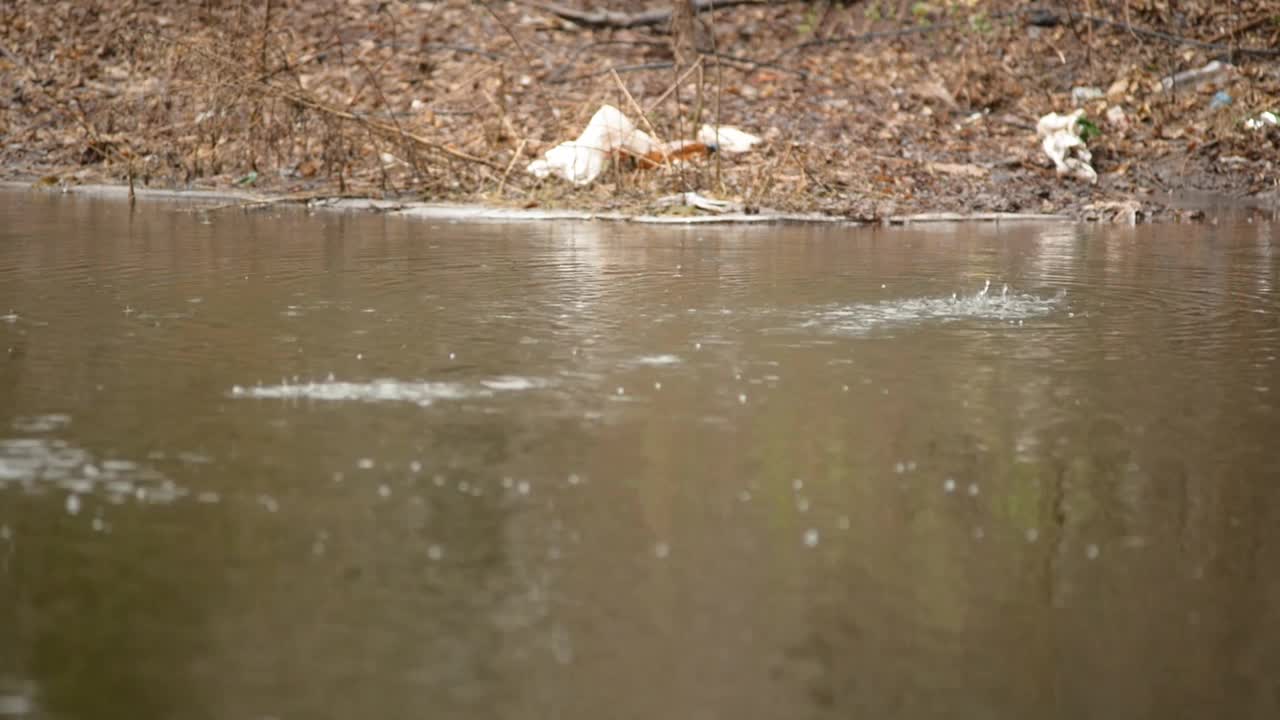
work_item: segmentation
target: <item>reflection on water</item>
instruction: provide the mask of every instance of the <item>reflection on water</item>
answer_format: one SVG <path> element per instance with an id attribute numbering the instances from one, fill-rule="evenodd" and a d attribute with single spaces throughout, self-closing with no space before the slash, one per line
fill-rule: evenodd
<path id="1" fill-rule="evenodd" d="M 0 605 L 0 717 L 639 717 L 1280 717 L 1280 508 L 1278 275 L 1272 225 L 1245 221 L 1202 227 L 949 226 L 889 231 L 827 228 L 634 228 L 612 224 L 440 226 L 385 217 L 290 212 L 196 214 L 72 197 L 0 194 Z"/>

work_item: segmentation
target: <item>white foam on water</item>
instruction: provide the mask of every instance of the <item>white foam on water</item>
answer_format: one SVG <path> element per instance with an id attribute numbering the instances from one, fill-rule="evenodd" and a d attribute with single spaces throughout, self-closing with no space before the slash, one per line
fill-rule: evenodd
<path id="1" fill-rule="evenodd" d="M 9 694 L 0 694 L 0 716 L 9 717 L 17 717 L 30 715 L 34 715 L 37 707 L 34 701 L 29 697 L 23 694 Z"/>
<path id="2" fill-rule="evenodd" d="M 680 357 L 672 354 L 657 354 L 655 355 L 648 355 L 637 357 L 632 361 L 634 364 L 648 366 L 667 366 L 680 364 L 682 361 Z"/>
<path id="3" fill-rule="evenodd" d="M 965 320 L 1016 322 L 1047 316 L 1064 304 L 1065 294 L 1047 297 L 1011 292 L 1006 284 L 999 293 L 992 293 L 989 280 L 983 289 L 975 294 L 964 296 L 954 294 L 949 297 L 928 297 L 834 306 L 819 310 L 815 315 L 803 323 L 803 327 L 819 327 L 836 334 L 862 334 L 881 327 L 914 324 L 926 322 L 951 322 Z"/>
<path id="4" fill-rule="evenodd" d="M 69 424 L 71 420 L 70 416 L 63 414 L 44 414 L 46 415 L 22 416 L 14 419 L 11 424 L 16 431 L 27 433 L 41 433 L 50 432 L 61 428 Z"/>
<path id="5" fill-rule="evenodd" d="M 497 391 L 519 391 L 535 389 L 542 387 L 546 384 L 541 381 L 536 379 L 517 376 L 500 376 L 492 379 L 481 381 L 481 385 L 490 390 Z"/>
<path id="6" fill-rule="evenodd" d="M 42 494 L 55 488 L 69 493 L 65 499 L 65 510 L 73 516 L 82 508 L 82 496 L 97 496 L 115 504 L 131 501 L 164 504 L 175 502 L 189 494 L 158 470 L 137 462 L 110 457 L 99 459 L 90 452 L 66 440 L 47 437 L 0 438 L 0 490 L 13 486 L 29 494 Z"/>
<path id="7" fill-rule="evenodd" d="M 410 403 L 425 407 L 441 400 L 460 400 L 492 396 L 496 393 L 528 390 L 546 386 L 540 379 L 515 376 L 501 376 L 472 383 L 451 382 L 407 381 L 391 379 L 380 379 L 369 382 L 352 382 L 332 381 L 249 386 L 233 386 L 230 397 L 259 399 L 376 402 L 397 402 Z"/>

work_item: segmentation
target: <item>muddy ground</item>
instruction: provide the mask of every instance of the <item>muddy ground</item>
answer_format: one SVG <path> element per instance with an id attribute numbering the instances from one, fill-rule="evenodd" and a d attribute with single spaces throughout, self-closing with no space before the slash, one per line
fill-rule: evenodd
<path id="1" fill-rule="evenodd" d="M 1209 190 L 1274 203 L 1280 190 L 1280 126 L 1247 127 L 1262 111 L 1280 111 L 1280 14 L 1270 0 L 1148 0 L 1029 3 L 972 0 L 738 3 L 699 12 L 691 24 L 673 24 L 633 2 L 404 2 L 365 0 L 11 0 L 0 5 L 0 179 L 23 179 L 47 186 L 106 181 L 156 187 L 254 190 L 303 198 L 332 195 L 450 200 L 505 206 L 652 212 L 659 197 L 687 190 L 739 203 L 749 211 L 817 212 L 864 220 L 927 211 L 1064 213 L 1098 220 L 1184 219 L 1161 199 L 1168 193 Z M 765 142 L 745 155 L 720 154 L 673 168 L 643 169 L 623 160 L 585 188 L 525 174 L 524 165 L 562 140 L 574 138 L 602 103 L 612 103 L 665 140 L 691 136 L 699 124 L 718 121 L 760 134 Z M 1097 185 L 1058 176 L 1035 138 L 1037 118 L 1082 107 L 1101 133 L 1090 140 Z M 1161 80 L 1218 60 L 1220 71 L 1166 88 Z"/>

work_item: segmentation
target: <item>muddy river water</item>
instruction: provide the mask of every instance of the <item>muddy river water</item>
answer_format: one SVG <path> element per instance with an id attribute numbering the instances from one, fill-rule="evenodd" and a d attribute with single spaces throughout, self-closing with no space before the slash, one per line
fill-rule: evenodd
<path id="1" fill-rule="evenodd" d="M 0 192 L 0 718 L 735 718 L 1278 718 L 1280 707 L 1280 230 L 1266 219 L 1232 215 L 1213 225 L 1122 227 L 1018 224 L 872 229 L 801 227 L 645 227 L 622 224 L 460 224 L 300 210 L 189 212 L 180 205 Z"/>

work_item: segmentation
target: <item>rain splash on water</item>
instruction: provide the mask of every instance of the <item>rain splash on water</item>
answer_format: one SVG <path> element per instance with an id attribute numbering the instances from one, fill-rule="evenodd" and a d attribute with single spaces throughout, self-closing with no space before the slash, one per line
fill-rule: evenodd
<path id="1" fill-rule="evenodd" d="M 1065 304 L 1065 293 L 1060 292 L 1052 296 L 1043 297 L 1027 293 L 1011 292 L 1008 285 L 1004 284 L 998 293 L 992 292 L 992 282 L 988 279 L 981 290 L 971 295 L 952 294 L 947 297 L 923 297 L 844 305 L 827 306 L 802 325 L 807 328 L 824 328 L 829 332 L 837 334 L 861 334 L 887 326 L 898 326 L 929 322 L 949 322 L 964 320 L 1016 323 L 1046 316 Z"/>

